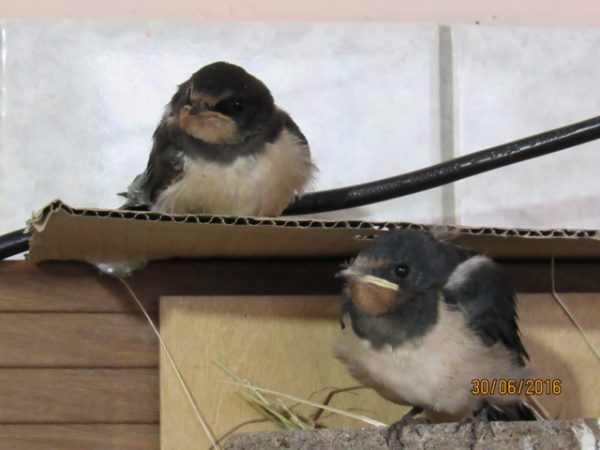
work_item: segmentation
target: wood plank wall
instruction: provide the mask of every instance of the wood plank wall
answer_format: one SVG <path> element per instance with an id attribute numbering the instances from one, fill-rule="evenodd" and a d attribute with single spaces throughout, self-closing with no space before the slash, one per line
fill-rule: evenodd
<path id="1" fill-rule="evenodd" d="M 2 261 L 0 265 L 0 448 L 15 450 L 80 450 L 146 450 L 159 448 L 159 420 L 158 347 L 151 329 L 119 282 L 107 276 L 100 276 L 95 268 L 85 264 L 56 262 L 34 265 L 24 261 Z M 338 262 L 325 261 L 308 263 L 278 262 L 173 261 L 153 264 L 130 278 L 130 284 L 156 320 L 159 295 L 185 295 L 201 293 L 264 294 L 287 292 L 311 294 L 323 290 L 335 292 L 339 287 L 331 275 L 337 270 Z"/>
<path id="2" fill-rule="evenodd" d="M 116 449 L 131 450 L 159 448 L 157 346 L 151 331 L 113 280 L 100 278 L 94 269 L 82 264 L 59 264 L 35 266 L 25 262 L 2 262 L 0 268 L 0 447 L 17 450 Z"/>
<path id="3" fill-rule="evenodd" d="M 23 261 L 0 261 L 0 448 L 15 450 L 80 450 L 150 450 L 159 448 L 159 412 L 158 349 L 154 335 L 121 284 L 110 277 L 100 276 L 95 268 L 82 263 L 53 262 L 36 265 Z M 230 261 L 214 260 L 210 261 L 174 261 L 153 263 L 130 278 L 131 285 L 153 316 L 157 318 L 158 298 L 162 295 L 253 295 L 286 294 L 292 295 L 335 294 L 339 292 L 341 282 L 333 277 L 341 261 L 335 260 Z M 587 292 L 599 290 L 599 262 L 570 262 L 557 265 L 557 283 L 561 291 Z M 506 263 L 516 288 L 522 292 L 548 292 L 550 284 L 549 262 Z"/>

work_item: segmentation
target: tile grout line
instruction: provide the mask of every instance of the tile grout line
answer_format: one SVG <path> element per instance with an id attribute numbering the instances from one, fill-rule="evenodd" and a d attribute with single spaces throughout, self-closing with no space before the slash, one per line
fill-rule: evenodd
<path id="1" fill-rule="evenodd" d="M 7 58 L 6 35 L 6 29 L 4 20 L 0 20 L 0 134 L 3 130 L 4 126 L 4 121 L 6 114 L 5 100 L 6 88 L 6 70 Z"/>
<path id="2" fill-rule="evenodd" d="M 438 68 L 439 90 L 440 120 L 440 138 L 441 158 L 443 162 L 456 157 L 455 146 L 454 87 L 453 37 L 452 32 L 452 27 L 445 25 L 440 25 L 438 29 L 439 42 L 438 43 Z M 458 206 L 456 196 L 456 187 L 455 183 L 451 183 L 442 187 L 442 213 L 444 222 L 449 223 L 458 224 L 459 215 L 457 210 Z"/>
<path id="3" fill-rule="evenodd" d="M 5 99 L 6 85 L 5 87 L 6 79 L 6 51 L 7 53 L 6 44 L 6 29 L 4 20 L 0 20 L 0 153 L 2 150 L 2 143 L 4 135 L 4 125 L 6 113 Z"/>
<path id="4" fill-rule="evenodd" d="M 6 29 L 6 22 L 4 19 L 0 19 L 0 158 L 5 159 L 5 132 L 6 110 L 6 75 L 7 67 L 6 69 L 7 62 Z M 5 179 L 5 174 L 4 169 L 0 166 L 0 180 Z M 0 194 L 4 195 L 2 183 L 0 184 Z M 15 255 L 9 259 L 16 259 Z"/>

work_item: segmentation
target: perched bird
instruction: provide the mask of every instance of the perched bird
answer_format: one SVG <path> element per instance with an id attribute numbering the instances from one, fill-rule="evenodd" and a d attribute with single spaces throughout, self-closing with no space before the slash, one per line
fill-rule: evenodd
<path id="1" fill-rule="evenodd" d="M 342 336 L 336 345 L 335 354 L 347 367 L 351 375 L 364 385 L 371 387 L 389 401 L 414 407 L 399 423 L 410 423 L 413 417 L 424 410 L 451 420 L 469 420 L 473 417 L 490 420 L 534 420 L 535 416 L 517 395 L 478 395 L 472 393 L 474 380 L 524 380 L 531 372 L 525 365 L 528 355 L 520 339 L 514 294 L 506 277 L 499 266 L 487 257 L 438 239 L 428 232 L 407 229 L 388 232 L 359 254 L 340 275 L 346 279 L 341 299 L 343 303 Z"/>
<path id="2" fill-rule="evenodd" d="M 223 62 L 216 62 L 200 69 L 178 87 L 153 135 L 153 145 L 145 171 L 136 177 L 129 187 L 123 209 L 142 209 L 168 213 L 203 213 L 231 215 L 278 216 L 311 179 L 316 168 L 312 161 L 306 138 L 288 114 L 276 106 L 269 90 L 262 82 L 238 66 Z"/>

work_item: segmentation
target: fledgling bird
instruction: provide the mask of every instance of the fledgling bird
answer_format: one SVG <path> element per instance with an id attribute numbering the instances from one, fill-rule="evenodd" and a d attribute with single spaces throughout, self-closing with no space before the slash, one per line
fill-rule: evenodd
<path id="1" fill-rule="evenodd" d="M 316 171 L 306 138 L 288 114 L 276 106 L 269 90 L 261 81 L 238 66 L 223 62 L 216 62 L 200 69 L 178 87 L 153 135 L 153 145 L 145 171 L 134 179 L 125 195 L 128 199 L 121 209 L 141 209 L 169 213 L 202 213 L 232 215 L 277 216 L 301 193 Z"/>
<path id="2" fill-rule="evenodd" d="M 340 275 L 346 279 L 342 295 L 343 309 L 342 336 L 336 345 L 335 354 L 347 367 L 352 376 L 364 385 L 371 387 L 389 401 L 414 407 L 398 424 L 409 423 L 415 415 L 425 410 L 456 420 L 474 416 L 489 420 L 534 420 L 535 416 L 518 396 L 495 395 L 481 396 L 472 394 L 473 380 L 525 379 L 531 372 L 525 365 L 528 355 L 521 341 L 518 328 L 514 293 L 501 268 L 489 258 L 436 238 L 428 232 L 407 229 L 388 232 L 380 237 L 369 247 L 362 251 Z"/>

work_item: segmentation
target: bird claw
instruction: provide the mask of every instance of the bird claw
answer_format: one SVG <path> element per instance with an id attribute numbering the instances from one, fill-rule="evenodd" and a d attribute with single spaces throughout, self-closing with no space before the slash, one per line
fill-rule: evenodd
<path id="1" fill-rule="evenodd" d="M 415 418 L 415 416 L 421 413 L 423 409 L 419 407 L 414 407 L 399 420 L 388 427 L 386 434 L 386 443 L 391 449 L 392 445 L 391 444 L 395 442 L 399 442 L 402 435 L 403 428 L 407 426 L 426 424 L 430 423 L 427 419 L 423 418 Z"/>
<path id="2" fill-rule="evenodd" d="M 455 432 L 457 432 L 463 427 L 468 425 L 470 429 L 469 431 L 471 440 L 474 443 L 477 439 L 477 431 L 480 427 L 480 426 L 485 428 L 482 434 L 486 434 L 486 432 L 494 436 L 495 434 L 490 421 L 488 417 L 488 412 L 486 407 L 483 407 L 472 415 L 463 419 L 456 424 Z"/>

